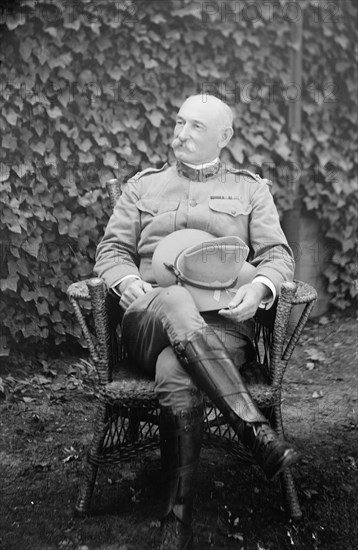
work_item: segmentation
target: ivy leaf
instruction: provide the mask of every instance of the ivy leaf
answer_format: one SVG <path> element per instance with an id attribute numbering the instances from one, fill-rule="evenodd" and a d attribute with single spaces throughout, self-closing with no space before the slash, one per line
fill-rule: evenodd
<path id="1" fill-rule="evenodd" d="M 76 214 L 72 219 L 70 224 L 69 226 L 68 233 L 69 237 L 76 239 L 78 238 L 80 232 L 83 225 L 84 215 L 82 214 Z"/>
<path id="2" fill-rule="evenodd" d="M 19 48 L 20 54 L 24 61 L 27 62 L 31 56 L 33 44 L 33 40 L 29 39 L 31 38 L 26 38 L 26 39 L 20 42 L 20 46 Z"/>
<path id="3" fill-rule="evenodd" d="M 8 15 L 6 19 L 6 24 L 9 30 L 11 30 L 11 31 L 15 29 L 20 25 L 24 25 L 25 21 L 25 16 L 24 18 L 23 13 L 20 12 L 14 16 L 12 15 Z"/>
<path id="4" fill-rule="evenodd" d="M 38 136 L 41 136 L 45 127 L 44 123 L 41 119 L 37 119 L 34 123 L 33 127 L 34 127 L 36 132 Z"/>
<path id="5" fill-rule="evenodd" d="M 242 164 L 244 160 L 244 155 L 245 145 L 242 139 L 234 139 L 232 143 L 230 143 L 229 148 L 234 158 L 237 163 Z"/>
<path id="6" fill-rule="evenodd" d="M 16 137 L 10 134 L 7 134 L 3 136 L 2 141 L 2 147 L 5 148 L 13 150 L 15 150 L 17 146 L 17 141 Z"/>
<path id="7" fill-rule="evenodd" d="M 92 144 L 90 140 L 86 138 L 84 141 L 83 140 L 79 146 L 82 151 L 87 152 L 92 146 Z"/>
<path id="8" fill-rule="evenodd" d="M 65 68 L 69 65 L 71 64 L 72 59 L 72 55 L 68 52 L 62 54 L 55 58 L 49 57 L 48 60 L 48 64 L 51 69 L 53 69 L 57 67 Z"/>
<path id="9" fill-rule="evenodd" d="M 41 65 L 38 67 L 37 72 L 42 82 L 43 83 L 44 83 L 48 82 L 49 74 L 50 76 L 50 71 L 47 65 L 44 65 L 47 59 L 47 56 L 45 52 L 41 50 L 37 50 L 36 54 L 39 60 Z"/>
<path id="10" fill-rule="evenodd" d="M 155 13 L 151 18 L 152 22 L 158 25 L 161 23 L 165 23 L 166 21 L 165 17 L 159 13 Z"/>
<path id="11" fill-rule="evenodd" d="M 101 147 L 107 146 L 110 147 L 110 142 L 106 136 L 101 136 L 97 134 L 99 133 L 95 133 L 93 136 L 98 145 Z"/>
<path id="12" fill-rule="evenodd" d="M 18 116 L 12 109 L 8 112 L 3 112 L 3 115 L 4 117 L 10 125 L 15 126 L 16 126 Z"/>
<path id="13" fill-rule="evenodd" d="M 0 163 L 0 182 L 4 182 L 5 181 L 9 178 L 10 172 L 10 168 L 6 165 L 2 163 Z"/>
<path id="14" fill-rule="evenodd" d="M 110 76 L 116 81 L 118 81 L 122 78 L 124 73 L 122 68 L 116 67 L 112 68 L 114 69 L 110 69 L 107 71 Z"/>
<path id="15" fill-rule="evenodd" d="M 39 235 L 38 237 L 31 237 L 22 244 L 21 248 L 25 251 L 30 255 L 37 259 L 39 254 L 40 247 L 42 243 L 42 239 Z"/>
<path id="16" fill-rule="evenodd" d="M 58 101 L 66 108 L 68 104 L 70 99 L 70 95 L 68 91 L 69 90 L 65 90 L 64 92 L 58 95 Z"/>
<path id="17" fill-rule="evenodd" d="M 60 146 L 60 154 L 61 158 L 65 161 L 67 161 L 68 157 L 71 155 L 71 151 L 68 149 L 67 144 L 67 140 L 61 139 Z"/>
<path id="18" fill-rule="evenodd" d="M 23 233 L 22 232 L 22 229 L 20 224 L 18 220 L 14 220 L 14 221 L 7 224 L 8 229 L 12 232 L 19 234 Z"/>
<path id="19" fill-rule="evenodd" d="M 291 155 L 291 150 L 289 146 L 287 136 L 283 134 L 281 134 L 279 138 L 274 144 L 274 148 L 277 153 L 285 160 L 289 159 Z"/>
<path id="20" fill-rule="evenodd" d="M 46 29 L 45 27 L 45 32 L 49 34 L 54 38 L 56 38 L 58 34 L 58 30 L 54 27 L 47 27 Z"/>
<path id="21" fill-rule="evenodd" d="M 27 173 L 28 169 L 28 165 L 26 164 L 19 164 L 21 165 L 16 165 L 12 166 L 12 170 L 17 174 L 19 178 L 21 178 Z"/>
<path id="22" fill-rule="evenodd" d="M 5 279 L 0 279 L 0 287 L 1 291 L 10 290 L 14 291 L 15 293 L 17 290 L 17 285 L 19 278 L 20 277 L 16 274 Z"/>
<path id="23" fill-rule="evenodd" d="M 50 313 L 48 306 L 48 303 L 44 300 L 40 301 L 42 302 L 38 301 L 36 303 L 36 308 L 40 316 L 49 315 Z"/>
<path id="24" fill-rule="evenodd" d="M 28 302 L 32 300 L 36 300 L 37 296 L 38 298 L 38 293 L 34 291 L 29 291 L 28 289 L 24 288 L 21 291 L 21 295 L 22 299 L 26 302 Z"/>
<path id="25" fill-rule="evenodd" d="M 109 166 L 113 168 L 118 168 L 118 165 L 117 156 L 115 155 L 111 152 L 106 152 L 103 162 L 105 166 Z"/>
<path id="26" fill-rule="evenodd" d="M 158 67 L 158 62 L 155 60 L 151 58 L 150 59 L 148 55 L 144 55 L 143 58 L 144 65 L 146 70 L 151 69 L 157 67 Z"/>
<path id="27" fill-rule="evenodd" d="M 71 212 L 63 205 L 65 204 L 59 203 L 61 204 L 57 204 L 53 211 L 53 214 L 58 221 L 62 220 L 70 220 L 71 218 Z"/>
<path id="28" fill-rule="evenodd" d="M 319 162 L 320 160 L 320 165 L 323 167 L 329 162 L 332 160 L 332 152 L 327 150 L 318 154 Z"/>
<path id="29" fill-rule="evenodd" d="M 126 130 L 125 126 L 118 120 L 116 120 L 112 122 L 109 129 L 111 133 L 116 134 L 119 132 L 122 132 Z"/>
<path id="30" fill-rule="evenodd" d="M 36 143 L 31 145 L 32 150 L 38 153 L 42 156 L 44 155 L 45 151 L 45 143 L 41 142 Z"/>
<path id="31" fill-rule="evenodd" d="M 64 235 L 68 233 L 69 224 L 64 220 L 60 219 L 58 223 L 58 230 L 60 235 Z"/>
<path id="32" fill-rule="evenodd" d="M 342 34 L 336 34 L 334 38 L 336 42 L 338 42 L 343 49 L 346 50 L 349 46 L 350 43 L 348 37 Z"/>
<path id="33" fill-rule="evenodd" d="M 55 323 L 61 323 L 62 319 L 62 317 L 58 310 L 56 310 L 51 314 L 50 319 Z"/>
<path id="34" fill-rule="evenodd" d="M 62 112 L 60 108 L 56 106 L 52 107 L 54 108 L 47 108 L 46 110 L 50 118 L 56 119 L 62 116 Z"/>
<path id="35" fill-rule="evenodd" d="M 89 164 L 95 162 L 96 159 L 95 158 L 93 154 L 89 152 L 83 153 L 84 152 L 79 152 L 78 156 L 81 164 Z"/>
<path id="36" fill-rule="evenodd" d="M 143 140 L 139 139 L 137 142 L 137 146 L 138 150 L 143 152 L 146 153 L 148 152 L 148 147 L 147 143 Z"/>
<path id="37" fill-rule="evenodd" d="M 147 113 L 147 118 L 149 119 L 153 126 L 159 128 L 163 119 L 163 116 L 161 112 L 157 110 Z"/>

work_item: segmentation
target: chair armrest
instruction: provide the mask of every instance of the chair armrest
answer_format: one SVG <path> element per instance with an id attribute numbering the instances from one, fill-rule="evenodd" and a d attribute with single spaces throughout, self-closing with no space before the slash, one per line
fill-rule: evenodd
<path id="1" fill-rule="evenodd" d="M 106 286 L 103 280 L 98 278 L 91 279 L 71 284 L 67 291 L 67 294 L 72 305 L 77 319 L 83 332 L 92 359 L 98 373 L 100 385 L 106 384 L 111 381 L 110 356 L 110 339 L 108 317 L 105 300 L 107 292 Z M 90 300 L 95 329 L 95 338 L 91 333 L 84 318 L 79 302 L 81 299 Z"/>
<path id="2" fill-rule="evenodd" d="M 87 280 L 82 280 L 84 281 L 79 281 L 71 284 L 68 288 L 67 290 L 67 294 L 70 300 L 72 299 L 76 300 L 83 299 L 90 299 L 90 297 L 87 284 Z"/>
<path id="3" fill-rule="evenodd" d="M 317 298 L 317 293 L 315 289 L 306 283 L 298 281 L 283 283 L 277 305 L 276 315 L 274 325 L 271 352 L 270 377 L 273 385 L 281 385 L 285 369 L 290 358 L 311 312 Z M 300 304 L 306 304 L 292 334 L 289 338 L 288 334 L 290 317 L 293 307 Z"/>
<path id="4" fill-rule="evenodd" d="M 294 349 L 305 326 L 314 306 L 317 299 L 317 291 L 310 285 L 301 281 L 295 281 L 297 286 L 296 291 L 292 298 L 292 302 L 293 306 L 304 304 L 305 305 L 298 321 L 286 347 L 283 353 L 282 358 L 287 361 L 291 358 Z"/>

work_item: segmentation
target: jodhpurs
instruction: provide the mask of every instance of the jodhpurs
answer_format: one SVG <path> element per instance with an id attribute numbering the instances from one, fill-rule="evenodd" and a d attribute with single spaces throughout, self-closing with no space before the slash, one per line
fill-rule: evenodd
<path id="1" fill-rule="evenodd" d="M 180 342 L 185 343 L 191 339 L 199 331 L 204 337 L 213 331 L 222 341 L 235 365 L 239 369 L 253 352 L 252 342 L 254 331 L 254 321 L 247 321 L 243 323 L 235 323 L 222 317 L 215 311 L 199 313 L 191 295 L 184 287 L 174 285 L 166 288 L 156 288 L 133 302 L 124 314 L 122 322 L 122 333 L 126 348 L 130 356 L 147 375 L 155 378 L 155 391 L 161 405 L 177 411 L 197 406 L 202 402 L 202 395 L 188 374 L 182 367 L 173 350 L 172 346 Z"/>

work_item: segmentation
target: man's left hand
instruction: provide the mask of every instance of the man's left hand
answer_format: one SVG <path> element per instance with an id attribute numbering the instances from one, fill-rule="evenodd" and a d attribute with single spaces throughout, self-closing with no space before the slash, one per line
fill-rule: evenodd
<path id="1" fill-rule="evenodd" d="M 254 282 L 249 284 L 246 284 L 239 288 L 235 296 L 228 305 L 228 308 L 222 309 L 218 311 L 219 314 L 233 321 L 241 322 L 252 318 L 255 314 L 260 303 L 266 298 L 267 298 L 270 291 L 267 286 L 260 282 Z"/>

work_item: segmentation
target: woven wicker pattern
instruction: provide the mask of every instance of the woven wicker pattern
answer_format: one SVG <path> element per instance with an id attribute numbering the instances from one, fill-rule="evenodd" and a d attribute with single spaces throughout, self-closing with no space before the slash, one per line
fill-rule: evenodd
<path id="1" fill-rule="evenodd" d="M 81 299 L 90 299 L 90 296 L 87 283 L 89 281 L 85 280 L 81 281 L 71 284 L 67 291 L 67 295 L 71 298 L 78 300 Z"/>
<path id="2" fill-rule="evenodd" d="M 151 408 L 159 405 L 154 392 L 154 381 L 143 376 L 137 369 L 133 367 L 127 358 L 121 364 L 115 376 L 115 380 L 110 383 L 105 385 L 101 390 L 101 394 L 102 398 L 112 405 L 119 404 L 130 407 L 146 407 Z M 242 376 L 250 390 L 250 394 L 260 407 L 266 407 L 274 405 L 280 398 L 280 392 L 278 387 L 273 387 L 270 383 L 269 378 L 264 367 L 256 362 L 251 362 L 243 367 L 241 371 Z"/>
<path id="3" fill-rule="evenodd" d="M 108 384 L 103 389 L 103 395 L 111 404 L 118 403 L 131 407 L 146 407 L 150 408 L 159 406 L 154 391 L 154 380 L 150 380 L 139 373 L 138 370 L 132 367 L 130 362 L 127 358 L 121 364 L 116 374 L 115 380 Z"/>
<path id="4" fill-rule="evenodd" d="M 77 514 L 88 514 L 98 468 L 103 465 L 114 464 L 136 457 L 140 453 L 159 446 L 159 407 L 154 391 L 154 381 L 146 378 L 124 357 L 122 345 L 116 324 L 116 314 L 108 310 L 107 291 L 103 280 L 95 278 L 72 284 L 68 290 L 68 296 L 87 343 L 91 359 L 97 370 L 99 381 L 99 401 L 92 443 L 88 453 L 88 461 L 76 507 Z M 289 360 L 317 299 L 316 291 L 305 282 L 283 283 L 276 307 L 268 311 L 258 310 L 256 317 L 255 344 L 256 360 L 242 368 L 242 375 L 253 398 L 270 420 L 272 426 L 280 436 L 284 436 L 281 409 L 281 395 L 283 376 Z M 204 445 L 224 450 L 247 462 L 253 462 L 248 450 L 243 447 L 218 410 L 206 398 L 206 411 Z M 281 476 L 284 499 L 288 516 L 292 518 L 302 517 L 291 472 L 287 468 Z M 107 186 L 113 208 L 121 192 L 118 180 L 111 180 Z M 84 300 L 90 306 L 95 328 L 95 334 L 91 333 L 81 307 Z M 300 306 L 300 317 L 293 331 L 289 331 L 289 324 L 292 307 Z"/>

